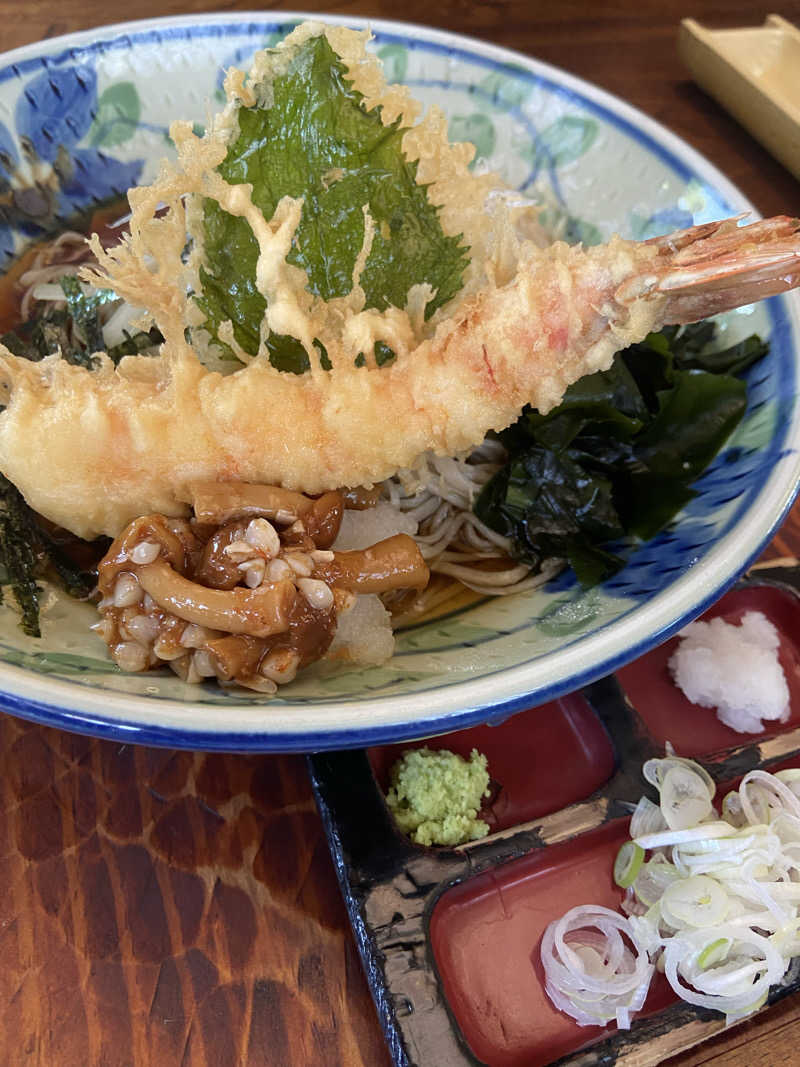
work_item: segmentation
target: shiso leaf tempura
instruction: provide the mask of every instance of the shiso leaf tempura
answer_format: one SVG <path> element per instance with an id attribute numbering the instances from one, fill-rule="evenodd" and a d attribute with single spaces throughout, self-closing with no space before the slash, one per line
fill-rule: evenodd
<path id="1" fill-rule="evenodd" d="M 790 288 L 800 281 L 800 239 L 796 220 L 776 219 L 745 226 L 715 222 L 639 245 L 618 239 L 590 249 L 543 243 L 535 209 L 493 177 L 469 171 L 473 148 L 447 143 L 445 118 L 433 108 L 424 118 L 405 88 L 386 85 L 378 61 L 364 52 L 367 34 L 311 23 L 296 28 L 278 48 L 258 54 L 249 77 L 231 71 L 227 79 L 228 106 L 199 138 L 186 121 L 171 127 L 179 155 L 150 186 L 131 191 L 130 234 L 109 250 L 93 244 L 100 268 L 83 276 L 143 309 L 165 339 L 157 357 L 128 356 L 117 366 L 100 355 L 96 371 L 51 358 L 35 364 L 7 353 L 0 362 L 8 403 L 0 418 L 0 468 L 41 514 L 82 536 L 117 535 L 128 521 L 147 513 L 186 516 L 187 486 L 197 480 L 260 482 L 311 493 L 377 482 L 421 462 L 427 453 L 456 456 L 512 423 L 527 403 L 543 414 L 559 403 L 567 386 L 585 374 L 609 367 L 614 353 L 667 323 L 687 322 Z M 249 173 L 240 138 L 262 131 L 277 100 L 304 116 L 270 123 L 283 136 L 321 120 L 311 183 L 282 181 L 267 195 L 268 168 Z M 361 112 L 379 114 L 390 164 L 391 195 L 358 172 L 365 153 L 340 146 L 323 117 L 332 101 L 364 129 L 375 126 Z M 215 220 L 248 246 L 240 259 L 250 281 L 234 276 L 243 307 L 216 299 L 210 279 L 221 280 L 207 246 L 215 243 Z M 323 232 L 311 223 L 343 183 L 365 200 L 347 208 L 347 224 Z M 407 274 L 418 245 L 405 241 L 411 208 L 418 200 L 420 187 L 435 211 L 425 213 L 424 271 Z M 272 365 L 270 347 L 286 345 L 309 362 L 305 374 L 285 374 Z M 394 212 L 397 145 L 406 161 L 399 213 Z M 333 283 L 324 285 L 318 270 L 321 255 L 338 266 Z M 246 365 L 222 374 L 217 356 L 232 353 Z M 375 287 L 395 266 L 399 268 L 385 300 Z M 263 302 L 263 317 L 254 322 L 252 309 Z"/>

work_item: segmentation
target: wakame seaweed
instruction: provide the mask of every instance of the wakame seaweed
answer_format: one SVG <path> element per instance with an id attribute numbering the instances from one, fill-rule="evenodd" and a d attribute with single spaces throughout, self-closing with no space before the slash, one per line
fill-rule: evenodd
<path id="1" fill-rule="evenodd" d="M 626 536 L 647 539 L 658 533 L 695 494 L 690 484 L 704 471 L 739 422 L 746 408 L 746 385 L 737 375 L 766 353 L 769 346 L 755 335 L 721 351 L 708 350 L 716 331 L 715 323 L 707 321 L 683 327 L 668 327 L 617 354 L 609 370 L 586 376 L 569 387 L 561 404 L 545 416 L 527 407 L 516 423 L 498 435 L 510 454 L 506 463 L 485 486 L 474 505 L 475 514 L 491 528 L 511 539 L 515 556 L 537 568 L 547 558 L 566 558 L 582 585 L 589 587 L 615 574 L 625 561 L 603 545 Z"/>

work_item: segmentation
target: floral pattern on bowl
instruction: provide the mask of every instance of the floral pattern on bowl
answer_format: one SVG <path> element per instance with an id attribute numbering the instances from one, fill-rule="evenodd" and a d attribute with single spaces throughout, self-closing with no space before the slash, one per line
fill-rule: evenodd
<path id="1" fill-rule="evenodd" d="M 20 84 L 13 109 L 15 138 L 4 123 L 0 125 L 0 262 L 8 262 L 27 241 L 56 233 L 77 216 L 100 203 L 121 198 L 140 179 L 145 159 L 119 160 L 103 149 L 121 144 L 133 137 L 139 121 L 139 96 L 134 82 L 122 82 L 111 86 L 98 98 L 97 73 L 91 64 L 84 63 L 44 70 Z"/>

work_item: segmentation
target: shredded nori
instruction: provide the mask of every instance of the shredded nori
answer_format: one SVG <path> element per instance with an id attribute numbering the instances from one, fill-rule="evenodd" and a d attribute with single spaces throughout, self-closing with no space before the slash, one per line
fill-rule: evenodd
<path id="1" fill-rule="evenodd" d="M 41 636 L 39 621 L 39 599 L 41 591 L 35 577 L 38 566 L 38 561 L 35 549 L 37 542 L 32 514 L 18 490 L 4 476 L 0 476 L 0 564 L 5 572 L 5 583 L 10 585 L 22 613 L 21 625 L 25 633 L 34 637 Z M 0 602 L 3 591 L 0 585 Z"/>
<path id="2" fill-rule="evenodd" d="M 105 350 L 100 319 L 101 307 L 119 298 L 112 290 L 103 289 L 86 292 L 75 276 L 67 276 L 59 280 L 65 295 L 65 306 L 60 306 L 55 302 L 48 303 L 39 315 L 0 337 L 0 342 L 17 356 L 35 361 L 57 353 L 69 363 L 94 369 L 93 354 L 104 350 L 115 365 L 125 356 L 139 354 L 162 343 L 163 337 L 156 328 L 125 335 L 124 341 Z"/>
<path id="3" fill-rule="evenodd" d="M 33 637 L 41 637 L 39 613 L 41 588 L 37 580 L 46 576 L 55 578 L 69 594 L 80 599 L 88 598 L 96 584 L 96 575 L 74 561 L 64 546 L 42 523 L 13 484 L 0 474 L 0 604 L 3 600 L 3 586 L 10 586 L 22 614 L 21 625 L 24 632 Z"/>
<path id="4" fill-rule="evenodd" d="M 160 345 L 163 341 L 163 336 L 155 326 L 148 331 L 138 331 L 132 334 L 125 332 L 125 339 L 116 345 L 106 349 L 106 353 L 115 365 L 125 356 L 140 354 L 147 349 Z"/>
<path id="5" fill-rule="evenodd" d="M 81 350 L 87 360 L 90 354 L 104 349 L 103 335 L 99 317 L 99 309 L 105 304 L 115 302 L 118 298 L 112 289 L 96 289 L 86 292 L 77 277 L 73 275 L 66 275 L 60 279 L 60 284 L 65 296 L 68 309 L 72 317 Z"/>

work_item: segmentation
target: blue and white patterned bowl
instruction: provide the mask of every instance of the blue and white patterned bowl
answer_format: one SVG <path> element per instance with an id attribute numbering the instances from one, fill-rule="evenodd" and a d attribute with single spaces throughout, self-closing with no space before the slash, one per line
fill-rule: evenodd
<path id="1" fill-rule="evenodd" d="M 382 668 L 341 670 L 327 676 L 310 670 L 273 700 L 185 685 L 168 673 L 122 675 L 104 654 L 104 645 L 87 630 L 95 610 L 48 591 L 40 641 L 22 635 L 9 596 L 0 610 L 0 706 L 18 715 L 82 732 L 140 742 L 209 749 L 280 751 L 357 746 L 442 732 L 482 721 L 494 721 L 587 683 L 662 641 L 716 599 L 763 547 L 790 505 L 800 477 L 800 406 L 797 402 L 800 311 L 795 296 L 767 301 L 728 316 L 723 326 L 731 338 L 756 330 L 771 337 L 771 353 L 750 374 L 748 411 L 736 434 L 698 485 L 699 494 L 667 530 L 648 543 L 627 546 L 627 567 L 604 586 L 584 593 L 567 574 L 532 594 L 484 602 L 399 634 L 395 658 Z M 221 72 L 285 35 L 302 15 L 170 18 L 41 42 L 0 58 L 0 266 L 4 271 L 27 243 L 55 230 L 74 214 L 155 175 L 160 158 L 169 152 L 168 125 L 177 116 L 203 123 L 220 96 Z M 558 70 L 505 50 L 432 30 L 386 22 L 373 22 L 374 46 L 393 80 L 407 82 L 422 101 L 440 105 L 449 117 L 451 136 L 476 142 L 480 156 L 518 188 L 539 193 L 572 218 L 573 236 L 591 243 L 616 231 L 637 239 L 749 209 L 749 204 L 721 174 L 679 139 L 620 101 Z"/>

